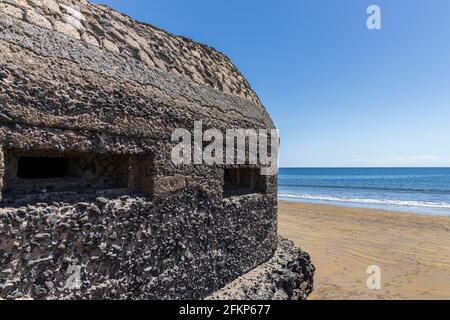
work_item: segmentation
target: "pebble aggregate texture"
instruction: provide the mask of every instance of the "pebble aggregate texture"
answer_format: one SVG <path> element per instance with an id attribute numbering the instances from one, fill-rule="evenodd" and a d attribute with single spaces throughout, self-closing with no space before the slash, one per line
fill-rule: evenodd
<path id="1" fill-rule="evenodd" d="M 224 166 L 175 166 L 170 158 L 172 148 L 171 135 L 175 128 L 192 129 L 194 121 L 203 121 L 204 129 L 246 128 L 251 129 L 274 128 L 270 117 L 247 82 L 227 57 L 211 48 L 133 20 L 106 7 L 84 1 L 26 0 L 0 0 L 0 299 L 194 299 L 235 297 L 256 299 L 255 290 L 264 298 L 305 299 L 311 291 L 314 269 L 308 255 L 277 236 L 277 177 L 265 178 L 265 192 L 224 198 Z M 58 193 L 16 194 L 12 175 L 14 152 L 77 155 L 126 156 L 129 162 L 129 179 L 125 189 L 89 189 L 78 187 Z M 70 266 L 79 266 L 81 285 L 74 288 L 67 285 Z M 225 286 L 244 280 L 246 285 L 233 285 L 228 293 Z M 113 172 L 117 169 L 107 163 L 104 167 Z"/>

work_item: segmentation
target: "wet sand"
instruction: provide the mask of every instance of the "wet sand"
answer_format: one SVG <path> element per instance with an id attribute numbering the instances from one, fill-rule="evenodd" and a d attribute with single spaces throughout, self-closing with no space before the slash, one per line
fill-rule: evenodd
<path id="1" fill-rule="evenodd" d="M 450 299 L 450 217 L 427 216 L 367 209 L 352 208 L 290 202 L 279 202 L 279 227 L 281 235 L 285 236 L 310 253 L 317 270 L 315 280 L 315 291 L 310 299 Z M 367 268 L 373 264 L 381 267 L 382 290 L 369 290 L 367 286 Z"/>

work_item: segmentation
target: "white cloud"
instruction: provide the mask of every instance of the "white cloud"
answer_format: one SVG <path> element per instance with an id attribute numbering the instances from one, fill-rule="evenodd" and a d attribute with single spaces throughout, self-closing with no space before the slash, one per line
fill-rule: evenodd
<path id="1" fill-rule="evenodd" d="M 351 161 L 346 165 L 351 166 L 366 166 L 370 167 L 374 166 L 385 167 L 397 167 L 401 166 L 406 167 L 421 166 L 440 166 L 445 167 L 450 166 L 450 157 L 446 157 L 431 155 L 411 155 L 407 156 L 397 156 L 382 158 L 372 158 L 368 159 L 364 158 L 355 159 Z"/>

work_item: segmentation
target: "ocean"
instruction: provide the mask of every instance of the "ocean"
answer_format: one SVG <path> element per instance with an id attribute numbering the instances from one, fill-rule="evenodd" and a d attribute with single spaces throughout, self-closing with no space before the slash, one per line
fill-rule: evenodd
<path id="1" fill-rule="evenodd" d="M 279 199 L 285 200 L 325 204 L 381 209 L 425 214 L 450 215 L 450 168 L 281 168 L 279 172 Z"/>

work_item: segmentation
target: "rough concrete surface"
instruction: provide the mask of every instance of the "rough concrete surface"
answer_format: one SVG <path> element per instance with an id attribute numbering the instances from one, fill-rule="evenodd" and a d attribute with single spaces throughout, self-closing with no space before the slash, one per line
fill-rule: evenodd
<path id="1" fill-rule="evenodd" d="M 201 165 L 177 166 L 171 160 L 171 135 L 175 128 L 193 129 L 194 121 L 202 121 L 204 129 L 273 129 L 273 122 L 249 84 L 226 56 L 209 47 L 138 22 L 111 9 L 84 1 L 56 0 L 0 0 L 0 299 L 203 299 L 243 276 L 253 292 L 240 298 L 306 298 L 311 291 L 313 270 L 309 257 L 277 237 L 277 180 L 275 176 L 259 177 L 259 166 L 213 166 Z M 241 190 L 239 184 L 227 186 L 230 174 L 248 180 L 251 187 Z M 253 275 L 262 269 L 261 281 Z"/>

